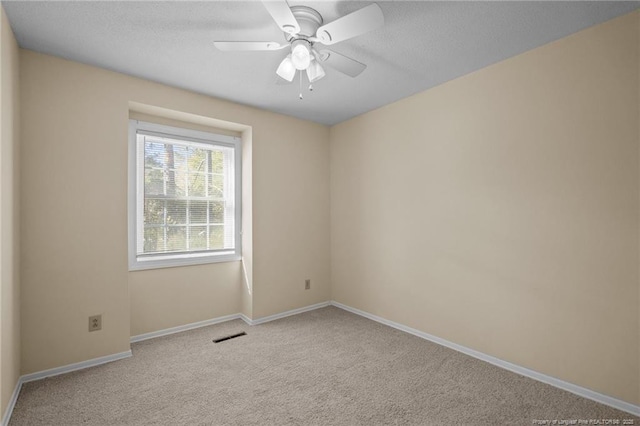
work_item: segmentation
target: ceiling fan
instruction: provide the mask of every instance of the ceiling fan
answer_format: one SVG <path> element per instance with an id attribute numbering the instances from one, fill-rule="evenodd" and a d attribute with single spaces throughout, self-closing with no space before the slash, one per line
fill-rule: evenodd
<path id="1" fill-rule="evenodd" d="M 361 35 L 384 25 L 384 17 L 379 6 L 375 3 L 326 24 L 320 14 L 314 9 L 304 6 L 289 6 L 286 0 L 262 0 L 265 7 L 284 34 L 286 42 L 266 41 L 215 41 L 214 45 L 221 51 L 260 51 L 290 48 L 290 52 L 282 61 L 276 71 L 277 75 L 288 82 L 292 82 L 297 72 L 300 71 L 300 80 L 302 85 L 302 72 L 305 71 L 309 82 L 313 83 L 326 75 L 321 63 L 354 78 L 364 71 L 367 65 L 328 49 L 317 50 L 314 46 L 318 43 L 328 46 Z"/>

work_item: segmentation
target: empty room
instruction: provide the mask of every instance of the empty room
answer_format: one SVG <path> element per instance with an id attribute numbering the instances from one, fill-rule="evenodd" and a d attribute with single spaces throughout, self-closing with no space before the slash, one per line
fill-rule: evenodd
<path id="1" fill-rule="evenodd" d="M 640 425 L 640 1 L 504 1 L 230 1 L 0 1 L 0 425 Z"/>

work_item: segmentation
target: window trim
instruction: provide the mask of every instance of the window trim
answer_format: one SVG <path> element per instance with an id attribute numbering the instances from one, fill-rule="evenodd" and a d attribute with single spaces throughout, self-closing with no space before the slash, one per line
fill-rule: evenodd
<path id="1" fill-rule="evenodd" d="M 128 137 L 128 236 L 128 261 L 129 271 L 133 271 L 172 267 L 235 261 L 241 260 L 242 226 L 241 216 L 242 167 L 241 138 L 184 128 L 157 124 L 130 119 Z M 137 239 L 137 215 L 139 204 L 144 198 L 144 188 L 138 188 L 137 151 L 137 135 L 138 131 L 148 134 L 186 140 L 194 142 L 226 146 L 234 148 L 235 222 L 235 249 L 151 255 L 138 256 L 136 251 Z"/>

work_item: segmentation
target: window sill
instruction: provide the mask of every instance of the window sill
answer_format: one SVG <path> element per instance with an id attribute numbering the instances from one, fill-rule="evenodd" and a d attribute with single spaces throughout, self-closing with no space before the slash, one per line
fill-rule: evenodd
<path id="1" fill-rule="evenodd" d="M 228 254 L 213 255 L 197 257 L 169 258 L 161 258 L 141 260 L 135 259 L 129 261 L 129 271 L 132 272 L 136 271 L 156 269 L 176 267 L 200 265 L 216 263 L 240 261 L 242 258 L 239 254 L 233 253 Z"/>

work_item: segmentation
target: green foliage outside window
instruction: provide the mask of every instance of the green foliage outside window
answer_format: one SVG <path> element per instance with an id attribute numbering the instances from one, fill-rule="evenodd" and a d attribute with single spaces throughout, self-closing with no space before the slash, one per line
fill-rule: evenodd
<path id="1" fill-rule="evenodd" d="M 210 150 L 170 143 L 164 143 L 152 139 L 144 143 L 144 253 L 222 249 L 224 245 L 224 153 L 214 147 Z"/>

